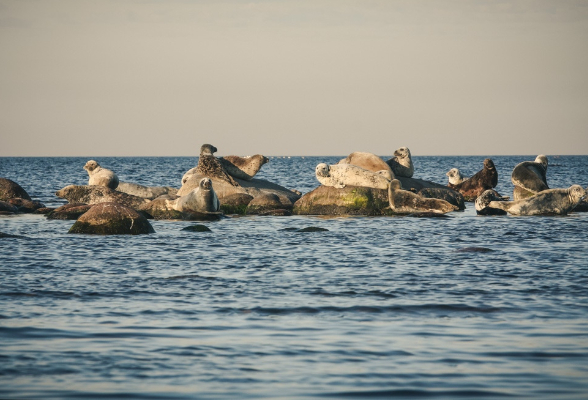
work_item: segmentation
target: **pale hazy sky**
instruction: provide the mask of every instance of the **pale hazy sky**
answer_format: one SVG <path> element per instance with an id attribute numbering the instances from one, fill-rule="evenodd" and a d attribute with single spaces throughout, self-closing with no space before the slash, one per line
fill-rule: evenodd
<path id="1" fill-rule="evenodd" d="M 588 1 L 556 0 L 504 0 L 472 1 L 456 0 L 308 1 L 68 0 L 0 0 L 0 156 L 137 156 L 197 155 L 201 144 L 210 142 L 219 149 L 218 155 L 344 155 L 357 150 L 389 156 L 397 147 L 408 146 L 415 155 L 588 154 Z"/>

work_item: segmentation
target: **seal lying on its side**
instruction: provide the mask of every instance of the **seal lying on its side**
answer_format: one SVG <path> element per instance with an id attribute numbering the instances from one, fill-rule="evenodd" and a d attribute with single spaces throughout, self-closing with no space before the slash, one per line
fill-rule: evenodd
<path id="1" fill-rule="evenodd" d="M 87 171 L 89 176 L 89 180 L 88 185 L 104 186 L 114 190 L 118 187 L 119 183 L 118 176 L 112 171 L 108 169 L 102 168 L 99 163 L 94 160 L 89 160 L 83 168 Z"/>
<path id="2" fill-rule="evenodd" d="M 493 201 L 503 201 L 508 199 L 501 196 L 494 189 L 490 189 L 485 191 L 479 196 L 475 199 L 475 207 L 477 215 L 506 215 L 507 213 L 505 210 L 494 208 L 489 207 L 489 204 Z"/>
<path id="3" fill-rule="evenodd" d="M 409 214 L 423 212 L 445 213 L 453 211 L 457 211 L 460 208 L 444 200 L 433 198 L 426 198 L 414 193 L 402 189 L 401 181 L 395 179 L 388 185 L 388 194 L 390 207 L 395 213 L 402 214 Z"/>
<path id="4" fill-rule="evenodd" d="M 223 180 L 234 186 L 240 186 L 227 172 L 219 160 L 213 155 L 217 150 L 217 148 L 209 144 L 203 144 L 201 147 L 198 165 L 186 172 L 182 178 L 182 186 L 192 175 L 199 174 L 211 178 Z"/>
<path id="5" fill-rule="evenodd" d="M 198 187 L 194 189 L 189 193 L 175 200 L 171 201 L 169 205 L 174 209 L 181 212 L 218 212 L 220 208 L 220 203 L 216 194 L 213 188 L 211 179 L 207 178 L 203 178 L 200 182 Z"/>
<path id="6" fill-rule="evenodd" d="M 383 174 L 367 170 L 351 164 L 342 164 L 328 165 L 325 163 L 321 163 L 316 166 L 315 173 L 318 180 L 323 186 L 332 186 L 338 188 L 343 188 L 346 186 L 357 186 L 383 189 L 387 189 L 390 182 L 389 177 Z"/>
<path id="7" fill-rule="evenodd" d="M 414 167 L 412 162 L 410 150 L 406 147 L 402 147 L 394 151 L 394 157 L 385 162 L 389 165 L 395 176 L 405 177 L 412 178 L 414 171 Z"/>
<path id="8" fill-rule="evenodd" d="M 458 168 L 453 168 L 447 172 L 445 176 L 448 176 L 448 187 L 453 188 L 458 185 L 464 182 L 467 178 L 461 175 L 461 173 Z"/>
<path id="9" fill-rule="evenodd" d="M 259 154 L 243 157 L 232 155 L 218 158 L 221 164 L 228 174 L 236 178 L 246 180 L 248 181 L 252 179 L 264 164 L 266 164 L 269 160 L 268 158 Z"/>
<path id="10" fill-rule="evenodd" d="M 469 179 L 457 185 L 453 188 L 461 193 L 464 197 L 466 201 L 475 201 L 476 198 L 486 190 L 496 187 L 498 180 L 498 174 L 493 162 L 491 159 L 485 159 L 483 169 L 478 172 Z"/>
<path id="11" fill-rule="evenodd" d="M 124 193 L 152 200 L 160 196 L 165 195 L 174 195 L 177 193 L 178 189 L 173 188 L 165 186 L 166 187 L 158 186 L 146 186 L 128 182 L 120 182 L 116 190 Z"/>
<path id="12" fill-rule="evenodd" d="M 549 189 L 541 192 L 529 198 L 507 202 L 508 201 L 491 201 L 488 205 L 488 207 L 504 210 L 513 215 L 565 215 L 573 210 L 580 202 L 587 192 L 579 185 L 573 185 L 567 189 Z"/>
<path id="13" fill-rule="evenodd" d="M 548 163 L 547 157 L 543 155 L 538 155 L 534 162 L 528 161 L 517 164 L 513 170 L 511 177 L 511 181 L 515 187 L 513 199 L 516 200 L 529 197 L 542 191 L 549 189 L 546 179 L 546 175 Z"/>
<path id="14" fill-rule="evenodd" d="M 372 172 L 389 171 L 389 175 L 393 180 L 394 176 L 390 167 L 382 158 L 372 153 L 364 152 L 353 152 L 347 157 L 339 161 L 337 164 L 349 164 L 354 165 Z"/>

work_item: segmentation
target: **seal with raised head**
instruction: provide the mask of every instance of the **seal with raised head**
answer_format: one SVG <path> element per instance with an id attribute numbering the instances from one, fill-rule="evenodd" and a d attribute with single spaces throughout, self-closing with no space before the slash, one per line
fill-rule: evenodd
<path id="1" fill-rule="evenodd" d="M 395 176 L 411 178 L 414 172 L 414 167 L 412 161 L 410 150 L 406 147 L 402 147 L 394 151 L 394 157 L 385 162 L 390 166 L 390 167 Z"/>
<path id="2" fill-rule="evenodd" d="M 448 187 L 453 188 L 468 179 L 468 178 L 464 177 L 461 173 L 458 168 L 452 168 L 445 174 L 448 178 Z"/>
<path id="3" fill-rule="evenodd" d="M 351 164 L 342 164 L 328 165 L 325 163 L 321 163 L 316 166 L 315 173 L 318 180 L 323 186 L 330 186 L 338 188 L 343 188 L 346 186 L 355 186 L 377 188 L 386 190 L 390 182 L 389 177 L 383 174 L 367 170 Z"/>
<path id="4" fill-rule="evenodd" d="M 114 190 L 118 187 L 119 181 L 118 176 L 112 171 L 108 169 L 102 168 L 97 161 L 93 160 L 89 160 L 83 168 L 87 171 L 89 176 L 89 180 L 88 185 L 104 186 Z"/>
<path id="5" fill-rule="evenodd" d="M 217 148 L 209 144 L 203 144 L 201 147 L 198 165 L 187 172 L 182 179 L 182 185 L 188 180 L 191 175 L 198 174 L 211 178 L 215 178 L 220 180 L 224 180 L 234 186 L 239 186 L 239 184 L 230 176 L 222 165 L 218 158 L 213 155 L 217 150 Z"/>
<path id="6" fill-rule="evenodd" d="M 534 161 L 528 161 L 517 164 L 513 170 L 511 176 L 511 180 L 515 188 L 513 195 L 514 200 L 517 200 L 529 197 L 542 191 L 549 189 L 546 179 L 546 175 L 548 163 L 548 158 L 544 155 L 538 155 Z"/>
<path id="7" fill-rule="evenodd" d="M 242 157 L 233 155 L 222 157 L 218 159 L 228 174 L 236 178 L 249 181 L 255 176 L 262 166 L 268 162 L 268 158 L 259 154 Z"/>
<path id="8" fill-rule="evenodd" d="M 389 175 L 393 180 L 394 176 L 390 167 L 382 158 L 372 153 L 366 152 L 353 152 L 348 156 L 337 163 L 338 164 L 351 164 L 370 171 L 375 172 L 384 173 L 382 171 L 389 171 Z"/>
<path id="9" fill-rule="evenodd" d="M 491 201 L 488 205 L 488 207 L 504 210 L 513 215 L 566 215 L 574 209 L 586 195 L 586 191 L 579 185 L 573 185 L 566 189 L 549 189 L 541 192 L 528 198 L 514 201 Z"/>
<path id="10" fill-rule="evenodd" d="M 485 191 L 479 196 L 475 199 L 475 207 L 477 215 L 506 215 L 507 213 L 505 210 L 494 208 L 489 207 L 489 204 L 493 201 L 504 201 L 509 199 L 499 195 L 495 190 L 491 189 Z"/>
<path id="11" fill-rule="evenodd" d="M 410 214 L 424 212 L 446 213 L 452 211 L 456 211 L 460 208 L 444 200 L 435 198 L 426 198 L 410 191 L 403 190 L 400 180 L 394 179 L 388 186 L 388 198 L 390 207 L 393 212 L 400 214 Z"/>
<path id="12" fill-rule="evenodd" d="M 481 194 L 486 190 L 496 187 L 498 180 L 498 174 L 492 159 L 485 159 L 483 169 L 478 172 L 469 179 L 468 179 L 452 188 L 458 191 L 463 195 L 465 200 L 473 202 Z"/>
<path id="13" fill-rule="evenodd" d="M 176 210 L 182 212 L 218 212 L 220 208 L 220 203 L 213 187 L 211 179 L 207 178 L 202 178 L 198 187 L 192 190 L 190 193 L 170 202 L 171 207 Z"/>

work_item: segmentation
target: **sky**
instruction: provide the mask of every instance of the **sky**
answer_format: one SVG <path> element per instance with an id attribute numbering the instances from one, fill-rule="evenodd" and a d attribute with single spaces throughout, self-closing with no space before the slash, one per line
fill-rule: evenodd
<path id="1" fill-rule="evenodd" d="M 234 0 L 0 0 L 0 156 L 197 156 L 201 145 L 208 142 L 218 148 L 218 155 L 345 155 L 358 150 L 389 156 L 399 147 L 408 146 L 413 155 L 537 155 L 588 154 L 588 0 L 479 0 L 238 1 Z"/>

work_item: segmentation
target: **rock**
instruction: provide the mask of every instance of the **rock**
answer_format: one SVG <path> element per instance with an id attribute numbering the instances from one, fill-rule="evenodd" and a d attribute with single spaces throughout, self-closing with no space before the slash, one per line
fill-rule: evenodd
<path id="1" fill-rule="evenodd" d="M 246 193 L 236 193 L 224 197 L 221 201 L 220 210 L 225 214 L 245 214 L 247 209 L 248 204 L 250 203 L 253 198 L 254 197 Z"/>
<path id="2" fill-rule="evenodd" d="M 293 214 L 302 215 L 368 215 L 372 216 L 379 215 L 392 215 L 389 205 L 387 190 L 374 188 L 347 186 L 343 188 L 337 188 L 322 185 L 301 197 L 299 200 L 294 203 Z"/>
<path id="3" fill-rule="evenodd" d="M 585 199 L 581 201 L 580 202 L 573 210 L 573 212 L 588 212 L 588 200 Z M 587 193 L 588 191 L 588 187 L 587 189 Z"/>
<path id="4" fill-rule="evenodd" d="M 179 190 L 171 187 L 154 186 L 152 187 L 140 185 L 135 183 L 123 182 L 119 182 L 118 186 L 116 190 L 127 194 L 151 200 L 163 195 L 176 195 Z"/>
<path id="5" fill-rule="evenodd" d="M 407 214 L 406 217 L 425 218 L 447 218 L 449 217 L 445 214 L 433 212 L 417 212 L 419 213 L 415 213 Z"/>
<path id="6" fill-rule="evenodd" d="M 312 227 L 313 226 L 309 227 L 303 228 L 296 230 L 296 232 L 304 233 L 313 232 L 325 232 L 329 231 L 328 229 L 319 227 Z"/>
<path id="7" fill-rule="evenodd" d="M 128 234 L 132 235 L 153 233 L 155 232 L 153 228 L 146 218 L 133 209 L 123 205 L 111 202 L 107 202 L 97 204 L 92 207 L 78 219 L 70 229 L 68 233 L 81 234 L 112 235 Z"/>
<path id="8" fill-rule="evenodd" d="M 99 186 L 95 185 L 91 186 L 87 186 L 69 185 L 60 190 L 55 193 L 58 197 L 66 199 L 69 203 L 96 204 L 107 202 L 112 202 L 136 209 L 138 209 L 142 204 L 147 204 L 149 200 L 136 196 L 117 191 L 104 186 Z"/>
<path id="9" fill-rule="evenodd" d="M 78 203 L 71 203 L 60 207 L 46 214 L 47 219 L 56 220 L 76 220 L 82 215 L 90 209 L 94 205 L 90 205 Z"/>
<path id="10" fill-rule="evenodd" d="M 0 233 L 0 238 L 26 238 L 25 236 L 17 235 L 8 234 L 1 232 Z"/>
<path id="11" fill-rule="evenodd" d="M 34 200 L 29 200 L 21 198 L 13 198 L 7 201 L 18 209 L 18 211 L 24 213 L 32 213 L 41 208 L 45 208 L 44 204 L 38 201 Z"/>
<path id="12" fill-rule="evenodd" d="M 199 232 L 211 232 L 211 230 L 207 227 L 203 225 L 199 224 L 195 224 L 197 225 L 192 225 L 181 229 L 182 231 Z"/>
<path id="13" fill-rule="evenodd" d="M 0 178 L 0 201 L 7 201 L 13 198 L 21 198 L 27 200 L 31 200 L 31 199 L 27 192 L 19 185 L 15 182 L 9 179 L 5 178 Z"/>
<path id="14" fill-rule="evenodd" d="M 434 198 L 444 200 L 458 207 L 459 210 L 465 210 L 465 201 L 463 195 L 456 191 L 452 189 L 445 187 L 439 188 L 424 188 L 418 191 L 418 194 L 426 198 Z"/>
<path id="15" fill-rule="evenodd" d="M 492 252 L 493 250 L 488 248 L 480 247 L 465 247 L 467 248 L 463 248 L 456 250 L 456 252 L 461 253 L 485 253 Z"/>
<path id="16" fill-rule="evenodd" d="M 255 215 L 264 216 L 289 216 L 293 215 L 291 209 L 274 209 L 262 212 L 261 212 Z"/>
<path id="17" fill-rule="evenodd" d="M 6 215 L 18 213 L 18 208 L 8 202 L 2 201 L 0 201 L 0 215 Z"/>
<path id="18" fill-rule="evenodd" d="M 46 215 L 51 212 L 55 210 L 55 208 L 45 207 L 37 209 L 32 213 L 35 214 L 39 214 Z"/>
<path id="19" fill-rule="evenodd" d="M 281 210 L 286 209 L 287 206 L 284 205 L 278 195 L 271 193 L 261 193 L 250 201 L 247 207 L 246 214 L 260 214 L 271 215 L 266 213 L 276 210 Z M 288 207 L 292 207 L 291 202 Z"/>

